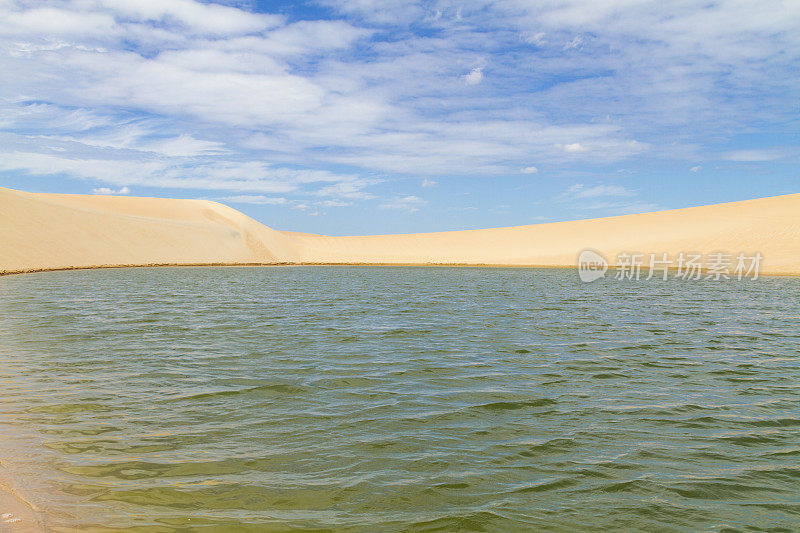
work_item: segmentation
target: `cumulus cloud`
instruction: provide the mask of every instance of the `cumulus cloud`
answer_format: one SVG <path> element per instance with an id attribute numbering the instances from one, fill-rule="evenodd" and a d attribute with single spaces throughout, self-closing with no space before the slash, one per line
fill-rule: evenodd
<path id="1" fill-rule="evenodd" d="M 574 143 L 563 145 L 563 150 L 568 153 L 578 153 L 585 152 L 589 149 L 582 144 L 578 142 Z"/>
<path id="2" fill-rule="evenodd" d="M 533 174 L 538 173 L 538 168 L 534 166 L 529 166 L 524 168 L 520 171 L 524 174 Z"/>
<path id="3" fill-rule="evenodd" d="M 434 187 L 439 183 L 436 181 L 425 178 L 426 179 L 422 179 L 421 186 L 425 188 Z"/>
<path id="4" fill-rule="evenodd" d="M 462 77 L 467 85 L 476 85 L 480 83 L 483 79 L 483 69 L 480 67 L 476 67 Z"/>

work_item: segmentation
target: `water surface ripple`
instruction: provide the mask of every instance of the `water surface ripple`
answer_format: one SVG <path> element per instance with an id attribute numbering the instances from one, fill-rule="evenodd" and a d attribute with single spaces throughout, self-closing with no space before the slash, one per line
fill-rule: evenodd
<path id="1" fill-rule="evenodd" d="M 282 531 L 293 529 L 344 531 L 564 531 L 618 529 L 649 531 L 794 531 L 800 520 L 800 279 L 766 278 L 753 282 L 601 281 L 586 285 L 568 270 L 381 267 L 279 267 L 275 268 L 163 268 L 54 272 L 0 278 L 0 431 L 0 459 L 43 506 L 51 530 L 204 531 Z"/>

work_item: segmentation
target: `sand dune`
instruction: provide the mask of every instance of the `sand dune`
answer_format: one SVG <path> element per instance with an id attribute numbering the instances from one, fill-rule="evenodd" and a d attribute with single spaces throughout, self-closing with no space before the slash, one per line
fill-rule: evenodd
<path id="1" fill-rule="evenodd" d="M 272 263 L 284 261 L 291 256 L 291 239 L 224 205 L 209 201 L 82 195 L 39 194 L 0 189 L 0 271 L 6 272 L 100 266 L 168 264 L 211 264 Z"/>
<path id="2" fill-rule="evenodd" d="M 56 269 L 131 265 L 328 263 L 505 265 L 514 266 L 574 266 L 579 252 L 589 247 L 603 254 L 613 265 L 619 252 L 666 253 L 676 257 L 679 252 L 763 254 L 761 273 L 800 274 L 800 194 L 650 213 L 578 221 L 480 230 L 401 235 L 336 237 L 273 230 L 227 206 L 212 201 L 30 193 L 0 188 L 0 273 Z"/>

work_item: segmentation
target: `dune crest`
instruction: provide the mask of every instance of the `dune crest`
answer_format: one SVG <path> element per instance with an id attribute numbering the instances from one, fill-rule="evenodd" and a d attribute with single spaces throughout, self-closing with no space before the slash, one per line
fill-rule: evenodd
<path id="1" fill-rule="evenodd" d="M 0 273 L 92 267 L 162 265 L 327 264 L 435 264 L 537 266 L 574 266 L 579 252 L 589 247 L 603 254 L 613 265 L 619 252 L 676 255 L 683 252 L 762 253 L 761 273 L 800 274 L 800 194 L 682 209 L 596 219 L 489 229 L 418 234 L 340 237 L 276 231 L 227 206 L 211 201 L 107 196 L 28 193 L 0 187 Z"/>
<path id="2" fill-rule="evenodd" d="M 291 239 L 224 205 L 209 201 L 86 195 L 42 194 L 0 189 L 0 245 L 4 251 L 0 259 L 0 270 L 5 272 L 130 265 L 278 263 L 293 255 Z"/>

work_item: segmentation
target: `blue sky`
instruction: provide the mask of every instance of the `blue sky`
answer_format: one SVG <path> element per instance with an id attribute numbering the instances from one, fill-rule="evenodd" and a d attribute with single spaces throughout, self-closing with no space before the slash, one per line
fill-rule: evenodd
<path id="1" fill-rule="evenodd" d="M 616 215 L 800 192 L 800 2 L 585 0 L 432 1 L 200 2 L 192 0 L 0 0 L 0 185 L 31 191 L 214 199 L 235 207 L 274 228 L 333 234 L 365 234 L 448 230 L 538 223 Z"/>

